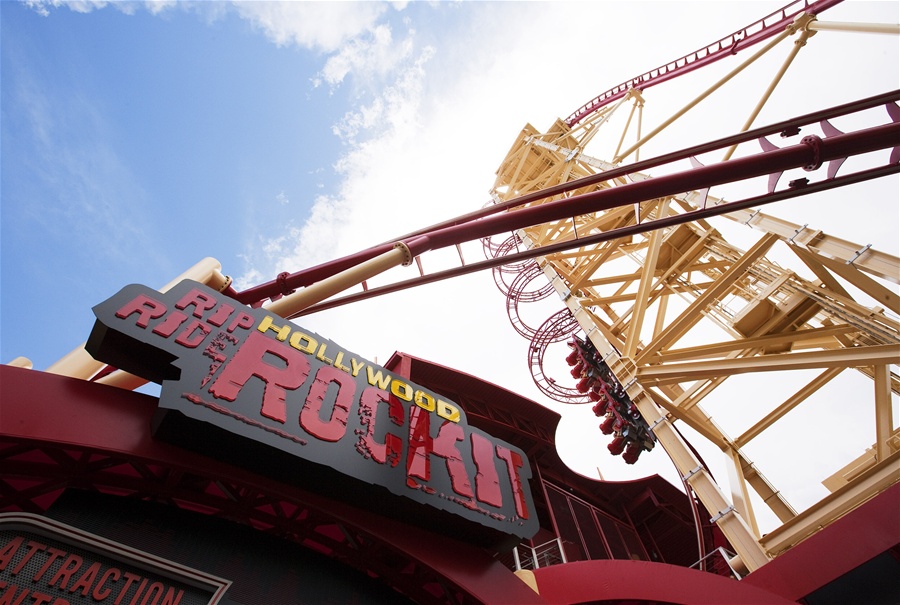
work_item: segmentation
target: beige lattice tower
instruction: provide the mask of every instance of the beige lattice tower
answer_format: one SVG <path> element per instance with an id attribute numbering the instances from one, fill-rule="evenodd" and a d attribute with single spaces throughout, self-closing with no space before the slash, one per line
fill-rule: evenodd
<path id="1" fill-rule="evenodd" d="M 539 266 L 652 429 L 659 442 L 735 548 L 738 556 L 732 564 L 752 571 L 900 479 L 900 435 L 894 428 L 891 398 L 900 392 L 900 381 L 891 367 L 900 361 L 900 299 L 892 288 L 900 276 L 900 261 L 889 254 L 766 214 L 757 207 L 724 214 L 733 224 L 756 231 L 756 242 L 743 251 L 705 219 L 620 237 L 538 257 Z M 858 408 L 873 419 L 872 448 L 823 483 L 833 493 L 799 515 L 742 450 L 792 410 L 846 372 L 859 372 L 870 380 L 870 389 L 859 394 Z M 543 134 L 530 125 L 524 128 L 498 170 L 492 195 L 500 202 L 617 168 L 693 105 L 694 101 L 645 137 L 637 129 L 637 143 L 622 153 L 626 132 L 640 122 L 645 96 L 632 87 L 617 103 L 605 105 L 585 121 L 571 126 L 559 119 Z M 702 190 L 523 228 L 517 233 L 526 248 L 540 248 L 725 203 Z M 765 401 L 764 392 L 745 413 L 756 421 L 738 436 L 727 435 L 703 408 L 728 378 L 739 374 L 815 370 L 787 399 Z M 730 462 L 731 491 L 720 487 L 673 426 L 682 422 L 722 450 Z M 631 108 L 621 132 L 607 132 L 603 137 L 617 145 L 612 163 L 585 154 L 588 145 L 616 112 Z M 807 15 L 765 48 L 796 35 L 794 47 L 760 102 L 760 108 L 794 57 L 815 29 L 827 29 Z M 762 537 L 749 500 L 752 489 L 777 517 L 781 526 Z M 532 203 L 539 204 L 650 178 L 645 174 L 633 173 Z M 777 246 L 816 279 L 807 279 L 767 257 Z M 809 437 L 807 447 L 828 447 Z M 749 129 L 758 108 L 742 127 Z"/>

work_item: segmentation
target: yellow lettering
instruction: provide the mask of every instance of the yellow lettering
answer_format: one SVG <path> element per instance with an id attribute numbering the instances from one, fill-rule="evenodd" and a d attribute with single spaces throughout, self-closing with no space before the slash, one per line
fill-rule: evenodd
<path id="1" fill-rule="evenodd" d="M 452 422 L 458 423 L 460 420 L 460 412 L 456 407 L 442 400 L 438 400 L 437 405 L 437 415 Z"/>
<path id="2" fill-rule="evenodd" d="M 365 362 L 361 361 L 357 361 L 355 358 L 351 358 L 351 364 L 352 368 L 351 375 L 356 378 L 360 370 L 365 366 Z"/>
<path id="3" fill-rule="evenodd" d="M 434 398 L 430 395 L 419 390 L 415 391 L 415 404 L 427 411 L 431 412 L 435 411 L 435 407 L 436 403 Z"/>
<path id="4" fill-rule="evenodd" d="M 392 376 L 388 375 L 385 378 L 382 374 L 381 370 L 379 370 L 374 374 L 372 366 L 367 366 L 367 376 L 369 384 L 383 390 L 387 390 L 389 384 Z"/>
<path id="5" fill-rule="evenodd" d="M 287 337 L 291 330 L 291 326 L 287 325 L 280 327 L 274 325 L 273 322 L 272 316 L 266 315 L 263 319 L 258 327 L 258 330 L 263 333 L 271 329 L 276 332 L 276 339 L 283 342 Z"/>
<path id="6" fill-rule="evenodd" d="M 326 363 L 330 365 L 334 361 L 324 356 L 326 349 L 327 345 L 326 343 L 322 343 L 316 355 L 317 359 Z"/>
<path id="7" fill-rule="evenodd" d="M 315 351 L 318 344 L 317 340 L 306 334 L 301 332 L 294 332 L 291 336 L 290 341 L 290 345 L 296 349 L 308 354 L 311 354 Z M 305 340 L 307 344 L 301 344 Z"/>
<path id="8" fill-rule="evenodd" d="M 340 370 L 348 373 L 350 372 L 350 368 L 342 364 L 344 353 L 344 351 L 339 351 L 335 358 L 334 363 L 334 367 Z"/>
<path id="9" fill-rule="evenodd" d="M 391 385 L 391 392 L 396 396 L 405 401 L 411 401 L 413 397 L 412 387 L 406 383 L 398 380 L 394 380 Z"/>

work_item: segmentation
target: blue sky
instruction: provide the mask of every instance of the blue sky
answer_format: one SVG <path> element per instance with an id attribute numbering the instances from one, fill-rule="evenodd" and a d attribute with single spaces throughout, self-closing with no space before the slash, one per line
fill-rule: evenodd
<path id="1" fill-rule="evenodd" d="M 607 2 L 303 3 L 41 2 L 0 1 L 0 363 L 24 355 L 42 370 L 86 340 L 94 320 L 90 308 L 130 282 L 160 287 L 206 256 L 215 257 L 242 288 L 337 257 L 479 207 L 487 202 L 495 171 L 521 128 L 529 121 L 542 130 L 607 88 L 705 45 L 781 7 L 781 2 Z M 525 341 L 514 334 L 490 275 L 476 275 L 297 320 L 307 327 L 376 362 L 398 350 L 461 369 L 540 401 L 528 372 Z M 787 88 L 756 122 L 762 125 L 899 87 L 898 40 L 886 35 L 875 41 L 823 33 L 813 37 L 783 85 Z M 798 202 L 771 212 L 898 253 L 897 204 L 876 207 L 881 221 L 871 223 L 872 212 L 830 214 Z M 744 115 L 722 126 L 736 105 L 753 101 L 771 76 L 751 73 L 725 99 L 652 144 L 642 158 L 736 132 Z M 898 22 L 897 2 L 845 2 L 822 16 L 823 20 Z M 659 452 L 636 471 L 607 456 L 584 458 L 583 473 L 604 463 L 604 475 L 658 472 Z M 711 82 L 687 77 L 679 91 L 648 94 L 647 122 L 665 113 L 652 111 Z M 571 428 L 595 431 L 595 418 L 567 417 Z M 584 431 L 571 442 L 587 439 L 592 452 L 604 450 L 602 441 Z M 425 259 L 427 271 L 451 262 L 438 254 Z M 880 186 L 897 200 L 897 179 Z M 469 259 L 480 259 L 478 248 L 465 250 Z"/>
<path id="2" fill-rule="evenodd" d="M 204 256 L 216 256 L 233 271 L 242 269 L 241 255 L 253 248 L 257 238 L 303 216 L 314 197 L 330 186 L 342 143 L 330 131 L 346 110 L 350 87 L 313 86 L 311 79 L 321 70 L 320 53 L 276 46 L 233 12 L 211 16 L 173 9 L 157 16 L 138 8 L 132 16 L 110 7 L 84 14 L 61 7 L 44 16 L 19 3 L 2 3 L 3 212 L 3 356 L 32 355 L 37 367 L 47 366 L 79 330 L 66 330 L 68 342 L 35 349 L 28 321 L 39 321 L 40 301 L 58 301 L 51 316 L 59 325 L 86 326 L 88 302 L 120 287 L 123 278 L 161 285 Z"/>

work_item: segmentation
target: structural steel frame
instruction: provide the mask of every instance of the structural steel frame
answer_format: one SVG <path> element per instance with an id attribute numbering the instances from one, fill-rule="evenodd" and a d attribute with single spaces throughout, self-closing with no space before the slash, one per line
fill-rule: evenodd
<path id="1" fill-rule="evenodd" d="M 701 65 L 699 53 L 696 61 L 632 81 L 613 107 L 606 93 L 542 133 L 526 125 L 502 163 L 492 192 L 496 204 L 356 253 L 237 293 L 215 267 L 203 275 L 237 300 L 289 318 L 479 270 L 537 266 L 562 297 L 570 314 L 600 353 L 686 481 L 738 553 L 732 565 L 752 571 L 900 480 L 900 435 L 894 428 L 890 398 L 900 392 L 900 378 L 890 369 L 900 361 L 900 297 L 882 281 L 898 283 L 900 262 L 892 255 L 761 213 L 761 205 L 899 173 L 900 165 L 900 90 L 752 130 L 753 115 L 740 133 L 654 159 L 621 166 L 589 156 L 583 150 L 607 116 L 631 99 L 636 109 L 645 103 L 640 89 Z M 871 380 L 875 423 L 873 448 L 825 483 L 834 494 L 800 515 L 747 457 L 742 448 L 847 369 L 856 369 Z M 743 372 L 818 368 L 819 374 L 736 438 L 726 435 L 700 405 L 729 376 Z M 514 244 L 490 259 L 458 267 L 426 276 L 421 259 L 427 252 L 481 239 L 492 250 L 491 237 L 511 234 Z M 767 48 L 796 34 L 801 48 L 816 27 L 815 13 L 837 3 L 833 0 L 789 4 L 776 21 L 745 40 L 774 38 Z M 681 420 L 727 453 L 734 482 L 729 499 L 673 425 Z M 746 252 L 731 244 L 705 219 L 721 215 L 757 230 L 761 236 Z M 729 202 L 708 195 L 711 187 L 760 176 L 769 178 L 766 192 Z M 884 106 L 882 125 L 843 133 L 831 125 L 830 119 Z M 752 488 L 784 525 L 761 537 L 748 496 Z M 766 258 L 774 245 L 786 246 L 817 278 L 812 282 Z M 390 268 L 417 262 L 419 277 L 369 289 L 365 282 Z M 678 341 L 708 320 L 717 325 L 725 335 L 701 345 L 683 346 Z M 825 137 L 811 135 L 781 148 L 768 140 L 777 133 L 787 140 L 814 123 L 820 125 Z M 645 171 L 689 158 L 694 168 L 649 179 Z M 845 159 L 875 152 L 874 165 L 846 174 Z M 827 173 L 816 182 L 804 177 L 778 187 L 783 172 L 801 168 L 814 177 Z M 734 146 L 757 140 L 764 151 L 731 159 Z M 705 166 L 696 161 L 696 155 L 725 149 L 725 160 Z M 636 153 L 652 135 L 640 136 L 636 144 L 617 156 L 616 163 Z M 857 299 L 843 283 L 847 282 L 878 303 L 876 307 Z M 63 372 L 93 378 L 96 366 Z M 680 297 L 688 302 L 683 310 L 669 310 L 669 302 Z M 331 298 L 361 283 L 364 292 Z M 524 288 L 507 288 L 506 296 L 523 297 Z M 626 259 L 637 261 L 637 269 L 618 270 Z M 591 126 L 575 124 L 590 114 Z M 518 300 L 508 303 L 512 318 Z M 116 383 L 115 373 L 100 380 Z M 772 83 L 776 85 L 790 59 Z"/>

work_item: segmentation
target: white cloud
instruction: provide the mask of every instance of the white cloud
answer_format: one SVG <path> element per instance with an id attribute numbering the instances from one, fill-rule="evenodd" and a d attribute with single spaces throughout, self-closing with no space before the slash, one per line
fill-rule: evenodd
<path id="1" fill-rule="evenodd" d="M 234 2 L 234 6 L 240 16 L 258 26 L 272 42 L 280 46 L 292 44 L 324 53 L 331 53 L 339 49 L 342 45 L 372 29 L 389 5 L 376 2 Z"/>
<path id="2" fill-rule="evenodd" d="M 57 8 L 64 6 L 75 12 L 86 13 L 105 7 L 109 2 L 102 0 L 25 0 L 24 4 L 42 16 L 49 16 L 51 8 Z"/>
<path id="3" fill-rule="evenodd" d="M 176 7 L 201 13 L 212 19 L 218 18 L 226 11 L 233 10 L 242 18 L 261 30 L 268 39 L 280 46 L 295 45 L 321 53 L 332 54 L 349 42 L 371 31 L 377 31 L 379 18 L 391 7 L 398 11 L 405 9 L 405 3 L 355 2 L 234 1 L 229 3 L 215 2 L 179 2 L 175 0 L 146 0 L 142 3 L 126 1 L 92 0 L 24 0 L 25 5 L 44 16 L 49 16 L 51 9 L 66 8 L 74 12 L 87 13 L 110 6 L 126 14 L 133 14 L 141 7 L 155 15 Z"/>
<path id="4" fill-rule="evenodd" d="M 151 14 L 156 15 L 173 8 L 177 5 L 177 0 L 145 0 L 145 7 Z"/>
<path id="5" fill-rule="evenodd" d="M 134 14 L 141 5 L 136 2 L 100 0 L 24 0 L 24 4 L 42 16 L 49 16 L 50 10 L 64 7 L 74 12 L 85 14 L 111 6 L 126 14 Z M 152 14 L 156 14 L 175 5 L 175 0 L 145 0 L 144 5 Z"/>
<path id="6" fill-rule="evenodd" d="M 377 81 L 392 73 L 412 51 L 413 45 L 411 36 L 398 43 L 394 41 L 391 28 L 386 24 L 379 24 L 367 32 L 367 36 L 359 36 L 352 39 L 335 54 L 328 58 L 321 72 L 322 79 L 332 87 L 339 84 L 352 72 L 357 80 L 368 82 Z"/>
<path id="7" fill-rule="evenodd" d="M 314 265 L 331 259 L 341 219 L 349 210 L 346 201 L 340 198 L 323 195 L 316 197 L 309 214 L 301 227 L 293 223 L 286 225 L 284 232 L 271 236 L 257 238 L 250 247 L 250 250 L 241 254 L 247 265 L 242 274 L 234 278 L 237 289 L 242 289 L 267 281 L 286 267 L 294 268 Z"/>
<path id="8" fill-rule="evenodd" d="M 369 137 L 381 133 L 391 133 L 395 136 L 407 136 L 411 134 L 409 128 L 415 128 L 420 107 L 424 80 L 426 76 L 425 67 L 436 51 L 431 47 L 425 47 L 411 64 L 405 65 L 395 73 L 395 80 L 378 92 L 377 96 L 367 105 L 360 105 L 346 114 L 333 128 L 334 134 L 346 142 L 354 143 L 362 131 Z M 359 150 L 351 152 L 337 164 L 338 172 L 347 173 L 353 157 Z"/>

